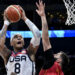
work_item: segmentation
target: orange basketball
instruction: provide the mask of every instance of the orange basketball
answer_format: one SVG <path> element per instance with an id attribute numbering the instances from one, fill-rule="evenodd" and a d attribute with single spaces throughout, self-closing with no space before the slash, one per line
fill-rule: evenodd
<path id="1" fill-rule="evenodd" d="M 22 15 L 22 11 L 19 5 L 11 5 L 7 7 L 5 11 L 5 14 L 9 21 L 11 22 L 15 22 L 19 21 Z"/>

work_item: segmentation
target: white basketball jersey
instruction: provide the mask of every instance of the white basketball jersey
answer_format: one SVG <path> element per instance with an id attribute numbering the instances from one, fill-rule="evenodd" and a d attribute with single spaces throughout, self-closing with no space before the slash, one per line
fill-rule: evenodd
<path id="1" fill-rule="evenodd" d="M 20 53 L 19 51 L 16 55 L 13 51 L 10 57 L 9 58 L 8 62 L 6 66 L 7 71 L 7 75 L 11 75 L 11 73 L 15 73 L 17 75 L 35 75 L 35 63 L 31 61 L 26 52 L 26 50 L 22 50 Z"/>

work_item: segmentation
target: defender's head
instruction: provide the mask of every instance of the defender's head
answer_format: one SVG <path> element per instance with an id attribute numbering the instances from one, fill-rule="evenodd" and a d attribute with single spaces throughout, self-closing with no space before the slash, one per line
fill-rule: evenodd
<path id="1" fill-rule="evenodd" d="M 16 34 L 12 36 L 10 40 L 11 46 L 13 46 L 13 48 L 19 50 L 23 48 L 24 44 L 24 40 L 22 36 L 23 35 L 17 34 Z"/>
<path id="2" fill-rule="evenodd" d="M 60 52 L 56 54 L 54 54 L 54 57 L 56 60 L 60 65 L 63 70 L 66 68 L 69 63 L 69 58 L 66 53 L 65 53 L 61 51 L 62 52 Z"/>

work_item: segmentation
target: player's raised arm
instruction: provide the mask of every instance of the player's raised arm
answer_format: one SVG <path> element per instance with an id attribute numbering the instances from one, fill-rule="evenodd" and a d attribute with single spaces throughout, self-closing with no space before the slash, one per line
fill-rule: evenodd
<path id="1" fill-rule="evenodd" d="M 35 55 L 36 52 L 39 46 L 40 42 L 41 35 L 39 29 L 36 27 L 36 25 L 26 17 L 25 12 L 23 11 L 23 15 L 22 18 L 25 21 L 26 24 L 32 32 L 34 37 L 31 39 L 30 44 L 27 50 L 28 50 L 28 52 L 31 57 L 31 58 L 33 60 L 34 57 L 33 55 Z M 23 10 L 23 9 L 22 9 Z"/>
<path id="2" fill-rule="evenodd" d="M 4 15 L 4 23 L 3 27 L 0 32 L 0 54 L 3 58 L 6 64 L 7 60 L 7 59 L 10 53 L 11 53 L 5 45 L 6 33 L 8 27 L 10 23 L 7 19 L 5 15 L 5 12 Z"/>
<path id="3" fill-rule="evenodd" d="M 44 51 L 45 51 L 51 48 L 51 45 L 49 39 L 48 30 L 48 26 L 45 13 L 45 4 L 42 4 L 44 3 L 40 0 L 39 1 L 39 5 L 37 2 L 36 5 L 38 9 L 36 11 L 41 18 L 42 24 L 42 39 Z"/>
<path id="4" fill-rule="evenodd" d="M 42 25 L 42 42 L 44 50 L 44 58 L 43 56 L 44 60 L 44 65 L 41 67 L 46 70 L 51 67 L 54 63 L 54 59 L 52 50 L 50 41 L 49 40 L 48 30 L 48 26 L 46 18 L 45 9 L 45 4 L 43 4 L 42 0 L 39 0 L 39 3 L 36 3 L 36 4 L 38 8 L 36 11 L 39 16 L 41 17 Z M 44 74 L 46 71 L 45 72 L 40 74 L 39 72 L 39 75 L 44 75 Z M 40 61 L 39 60 L 39 62 L 40 62 Z M 40 70 L 40 72 L 41 72 L 41 71 Z"/>

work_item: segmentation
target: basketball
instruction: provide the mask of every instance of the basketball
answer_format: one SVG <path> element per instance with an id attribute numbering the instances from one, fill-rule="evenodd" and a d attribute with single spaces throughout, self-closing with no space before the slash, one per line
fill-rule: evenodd
<path id="1" fill-rule="evenodd" d="M 11 5 L 7 7 L 5 11 L 5 14 L 8 20 L 13 23 L 14 22 L 16 22 L 20 20 L 22 13 L 22 11 L 19 5 Z"/>

